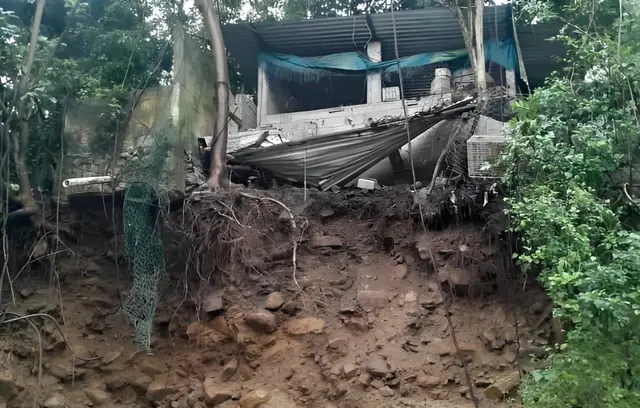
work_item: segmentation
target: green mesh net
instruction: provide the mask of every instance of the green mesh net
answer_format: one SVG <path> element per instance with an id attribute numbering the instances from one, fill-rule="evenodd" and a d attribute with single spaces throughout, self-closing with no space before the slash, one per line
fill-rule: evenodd
<path id="1" fill-rule="evenodd" d="M 126 164 L 119 173 L 118 180 L 129 185 L 125 192 L 123 208 L 125 252 L 133 278 L 133 286 L 124 302 L 124 312 L 130 324 L 134 327 L 136 342 L 139 348 L 150 349 L 154 316 L 163 291 L 168 285 L 165 267 L 163 240 L 163 230 L 169 209 L 168 191 L 186 192 L 205 181 L 203 177 L 196 177 L 197 169 L 192 160 L 193 155 L 197 150 L 197 135 L 205 136 L 210 135 L 212 113 L 215 109 L 212 96 L 215 92 L 214 87 L 212 59 L 193 38 L 189 37 L 181 26 L 175 26 L 174 31 L 174 55 L 173 80 L 171 85 L 159 88 L 156 92 L 146 91 L 138 104 L 140 115 L 130 118 L 129 131 L 135 133 L 136 137 L 127 140 L 122 150 L 126 157 Z"/>
<path id="2" fill-rule="evenodd" d="M 162 290 L 165 279 L 164 251 L 162 237 L 163 210 L 159 202 L 160 195 L 149 184 L 139 184 L 129 188 L 125 193 L 124 214 L 125 236 L 125 252 L 130 264 L 133 275 L 133 286 L 125 301 L 124 310 L 128 319 L 135 329 L 136 342 L 140 348 L 149 349 L 151 344 L 152 323 Z"/>
<path id="3" fill-rule="evenodd" d="M 135 339 L 138 347 L 150 350 L 153 321 L 162 290 L 166 283 L 165 263 L 163 241 L 163 228 L 169 206 L 167 190 L 163 184 L 168 152 L 170 147 L 163 132 L 151 132 L 152 136 L 150 146 L 140 148 L 135 160 L 131 162 L 127 169 L 128 178 L 132 179 L 125 193 L 123 210 L 125 254 L 128 260 L 133 277 L 133 285 L 124 303 L 124 312 L 135 331 Z M 172 128 L 168 126 L 163 129 L 169 132 Z"/>

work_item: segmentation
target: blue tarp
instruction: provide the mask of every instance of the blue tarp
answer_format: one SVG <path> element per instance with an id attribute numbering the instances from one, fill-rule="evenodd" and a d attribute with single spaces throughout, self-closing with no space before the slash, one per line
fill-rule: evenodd
<path id="1" fill-rule="evenodd" d="M 458 50 L 419 54 L 398 59 L 379 62 L 372 62 L 367 55 L 361 52 L 351 52 L 334 54 L 318 57 L 300 57 L 292 55 L 262 52 L 259 56 L 259 65 L 264 68 L 267 75 L 290 81 L 313 82 L 327 76 L 364 73 L 368 71 L 381 71 L 385 73 L 397 72 L 398 66 L 409 69 L 442 62 L 451 61 L 458 67 L 470 65 L 467 49 Z M 491 40 L 485 42 L 485 58 L 509 70 L 518 70 L 518 62 L 516 48 L 513 39 L 508 39 L 502 42 Z"/>

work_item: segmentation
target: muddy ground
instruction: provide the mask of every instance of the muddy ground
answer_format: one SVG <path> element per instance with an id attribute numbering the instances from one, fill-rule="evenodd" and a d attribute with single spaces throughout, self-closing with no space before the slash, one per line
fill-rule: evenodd
<path id="1" fill-rule="evenodd" d="M 206 283 L 189 276 L 189 265 L 179 251 L 168 247 L 166 263 L 172 279 L 157 310 L 151 353 L 136 349 L 132 328 L 123 315 L 121 299 L 132 285 L 126 261 L 113 243 L 122 221 L 110 218 L 101 206 L 89 212 L 87 204 L 63 209 L 64 230 L 55 260 L 55 274 L 51 275 L 50 255 L 24 268 L 15 260 L 13 279 L 15 307 L 8 289 L 2 294 L 3 309 L 20 314 L 48 313 L 60 324 L 64 337 L 51 320 L 39 316 L 31 319 L 42 336 L 42 374 L 38 380 L 39 344 L 35 330 L 26 320 L 1 325 L 2 350 L 0 384 L 0 406 L 25 407 L 41 406 L 51 408 L 99 406 L 106 407 L 205 407 L 278 408 L 473 407 L 464 366 L 481 407 L 517 406 L 517 391 L 501 397 L 501 390 L 519 384 L 520 372 L 532 369 L 534 357 L 543 357 L 550 338 L 547 299 L 539 288 L 513 272 L 505 236 L 489 226 L 492 216 L 451 216 L 451 210 L 428 234 L 433 256 L 431 260 L 422 231 L 410 216 L 400 216 L 401 194 L 394 192 L 373 200 L 364 193 L 344 193 L 309 197 L 309 202 L 279 197 L 308 222 L 296 245 L 296 279 L 294 282 L 291 242 L 280 229 L 241 253 L 252 255 L 248 266 L 234 259 L 232 268 L 224 272 L 216 271 Z M 461 354 L 456 352 L 436 279 L 435 263 Z M 238 216 L 237 225 L 249 226 Z M 267 205 L 256 201 L 251 208 Z M 251 235 L 240 228 L 236 233 Z"/>

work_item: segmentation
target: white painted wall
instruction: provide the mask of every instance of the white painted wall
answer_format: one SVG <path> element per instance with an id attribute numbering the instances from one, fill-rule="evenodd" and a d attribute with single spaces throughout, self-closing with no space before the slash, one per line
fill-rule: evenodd
<path id="1" fill-rule="evenodd" d="M 403 117 L 402 101 L 391 101 L 332 108 L 310 111 L 271 115 L 263 115 L 261 119 L 261 126 L 281 129 L 283 135 L 290 141 L 299 140 L 311 136 L 323 135 L 343 131 L 367 127 L 373 121 L 377 121 L 387 116 L 396 117 Z M 440 104 L 447 104 L 451 102 L 451 94 L 426 96 L 418 100 L 410 100 L 406 101 L 409 115 L 424 111 Z"/>

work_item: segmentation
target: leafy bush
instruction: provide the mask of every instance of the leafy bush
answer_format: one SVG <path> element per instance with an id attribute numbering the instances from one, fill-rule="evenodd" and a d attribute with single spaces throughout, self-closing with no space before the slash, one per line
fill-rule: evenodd
<path id="1" fill-rule="evenodd" d="M 590 31 L 590 25 L 598 26 L 598 12 L 589 11 L 595 3 L 574 3 L 569 6 L 545 7 L 544 12 L 564 21 L 567 34 L 560 33 L 557 39 L 567 44 L 567 75 L 558 74 L 532 96 L 515 107 L 516 116 L 509 125 L 507 169 L 504 179 L 510 193 L 509 203 L 513 229 L 523 240 L 517 255 L 519 266 L 526 272 L 537 275 L 555 303 L 554 315 L 572 326 L 566 342 L 553 352 L 548 369 L 534 371 L 525 381 L 522 393 L 525 406 L 550 408 L 571 407 L 639 407 L 640 400 L 640 235 L 631 227 L 635 204 L 615 198 L 622 197 L 622 184 L 631 180 L 638 151 L 640 123 L 637 115 L 640 75 L 635 63 L 640 54 L 635 26 L 630 20 L 609 30 Z M 603 9 L 602 18 L 611 19 L 612 9 L 620 4 L 605 2 L 597 3 Z M 619 28 L 621 37 L 635 38 L 623 44 L 617 38 Z M 590 14 L 592 22 L 582 17 Z M 628 20 L 634 13 L 625 13 Z"/>

